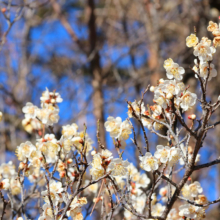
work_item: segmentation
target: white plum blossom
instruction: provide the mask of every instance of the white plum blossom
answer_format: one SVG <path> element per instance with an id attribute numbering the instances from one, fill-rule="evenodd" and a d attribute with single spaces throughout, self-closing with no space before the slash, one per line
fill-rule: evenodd
<path id="1" fill-rule="evenodd" d="M 193 47 L 197 45 L 199 40 L 198 41 L 198 36 L 197 38 L 195 34 L 192 34 L 186 38 L 186 43 L 187 47 Z"/>
<path id="2" fill-rule="evenodd" d="M 122 119 L 120 117 L 116 117 L 116 118 L 110 116 L 110 117 L 107 118 L 107 120 L 104 125 L 106 129 L 106 131 L 110 132 L 110 136 L 112 137 L 116 137 L 115 138 L 119 136 L 120 130 L 120 126 L 122 122 Z"/>
<path id="3" fill-rule="evenodd" d="M 13 195 L 17 195 L 21 193 L 21 185 L 19 180 L 17 179 L 12 178 L 10 181 L 10 190 L 12 194 Z"/>
<path id="4" fill-rule="evenodd" d="M 49 91 L 46 87 L 46 91 L 42 93 L 42 95 L 40 99 L 42 103 L 47 104 L 51 104 L 49 103 L 53 104 L 60 103 L 64 100 L 61 97 L 59 93 L 55 92 L 49 92 Z"/>
<path id="5" fill-rule="evenodd" d="M 183 111 L 187 111 L 189 109 L 193 106 L 195 105 L 197 99 L 197 95 L 194 93 L 192 93 L 188 91 L 186 91 L 183 95 L 182 97 L 176 99 L 176 104 L 179 105 L 181 106 L 179 107 L 181 107 Z"/>
<path id="6" fill-rule="evenodd" d="M 201 64 L 200 67 L 200 76 L 206 79 L 209 75 L 208 81 L 210 81 L 212 78 L 217 76 L 217 70 L 215 68 L 214 64 L 211 63 L 210 65 L 206 62 L 205 62 Z M 210 71 L 210 75 L 209 73 Z"/>
<path id="7" fill-rule="evenodd" d="M 25 118 L 28 119 L 32 118 L 32 119 L 36 118 L 37 114 L 37 108 L 38 110 L 37 106 L 35 106 L 31 103 L 29 102 L 25 104 L 27 105 L 23 107 L 22 110 L 25 115 Z"/>
<path id="8" fill-rule="evenodd" d="M 125 176 L 128 172 L 128 171 L 127 167 L 129 166 L 129 162 L 127 161 L 123 161 L 122 159 L 118 158 L 114 159 L 113 159 L 109 165 L 108 167 L 108 171 L 111 171 L 111 175 L 116 176 Z"/>
<path id="9" fill-rule="evenodd" d="M 30 142 L 28 141 L 24 143 L 19 144 L 21 145 L 19 146 L 18 146 L 16 150 L 16 154 L 18 158 L 18 160 L 25 162 L 27 158 L 28 159 L 29 158 L 32 152 L 32 151 L 36 150 L 36 147 Z"/>
<path id="10" fill-rule="evenodd" d="M 170 68 L 165 69 L 167 70 L 167 73 L 166 74 L 168 79 L 175 79 L 179 81 L 183 79 L 183 76 L 182 76 L 185 72 L 184 68 L 179 66 L 177 63 L 173 63 Z"/>
<path id="11" fill-rule="evenodd" d="M 139 113 L 144 114 L 145 110 L 145 107 L 143 101 L 141 104 L 141 101 L 136 101 L 135 99 L 135 101 L 131 103 L 131 107 L 129 104 L 128 107 L 128 115 L 131 119 L 133 117 L 132 113 L 134 109 L 135 114 L 138 116 L 141 114 Z"/>
<path id="12" fill-rule="evenodd" d="M 202 193 L 203 191 L 203 189 L 198 181 L 197 181 L 193 182 L 193 183 L 189 185 L 189 187 L 191 194 L 192 197 L 197 197 L 199 193 Z"/>
<path id="13" fill-rule="evenodd" d="M 172 209 L 171 209 L 167 217 L 167 220 L 177 220 L 178 218 L 179 217 L 177 212 L 175 208 L 174 208 Z"/>
<path id="14" fill-rule="evenodd" d="M 165 206 L 161 206 L 163 205 L 159 203 L 156 203 L 156 204 L 152 206 L 152 215 L 155 216 L 161 216 L 164 210 L 165 210 Z"/>
<path id="15" fill-rule="evenodd" d="M 132 132 L 132 125 L 128 122 L 130 121 L 126 120 L 122 122 L 120 126 L 120 132 L 119 136 L 121 140 L 122 137 L 123 140 L 127 140 L 129 137 L 129 136 Z"/>
<path id="16" fill-rule="evenodd" d="M 161 163 L 167 163 L 168 159 L 169 161 L 170 151 L 170 147 L 166 146 L 165 147 L 161 145 L 159 145 L 155 148 L 157 148 L 157 150 L 154 155 L 154 157 L 158 159 Z"/>
<path id="17" fill-rule="evenodd" d="M 201 62 L 206 62 L 204 61 L 212 60 L 212 55 L 214 51 L 213 52 L 209 44 L 209 43 L 202 41 L 201 42 L 197 44 L 194 48 L 194 53 L 193 51 L 194 56 L 197 56 Z"/>
<path id="18" fill-rule="evenodd" d="M 140 156 L 139 158 L 141 162 L 140 165 L 141 168 L 149 172 L 152 171 L 157 170 L 159 165 L 158 164 L 158 160 L 153 156 L 152 155 L 150 152 L 146 152 L 146 154 L 142 157 Z"/>
<path id="19" fill-rule="evenodd" d="M 9 163 L 2 163 L 0 167 L 0 173 L 3 178 L 10 179 L 16 176 L 17 174 L 16 169 L 15 171 L 15 166 L 12 161 L 7 162 Z"/>
<path id="20" fill-rule="evenodd" d="M 169 161 L 168 161 L 170 166 L 172 166 L 177 163 L 181 156 L 181 150 L 178 148 L 172 147 L 171 149 L 170 147 L 170 152 Z"/>
<path id="21" fill-rule="evenodd" d="M 203 210 L 201 207 L 195 206 L 188 204 L 183 204 L 185 205 L 181 205 L 179 208 L 179 216 L 186 217 L 190 219 L 191 219 L 200 220 L 196 218 L 199 216 L 202 216 Z"/>
<path id="22" fill-rule="evenodd" d="M 62 133 L 65 138 L 71 138 L 77 134 L 78 127 L 77 124 L 73 123 L 74 124 L 62 126 Z"/>
<path id="23" fill-rule="evenodd" d="M 93 142 L 91 138 L 88 135 L 88 134 L 83 131 L 78 133 L 70 140 L 72 140 L 74 147 L 75 150 L 75 146 L 77 150 L 80 151 L 84 148 L 82 147 L 85 146 L 87 147 L 83 149 L 85 150 L 86 148 L 86 154 L 87 156 L 92 149 L 92 146 Z"/>
<path id="24" fill-rule="evenodd" d="M 39 217 L 38 220 L 53 220 L 53 214 L 51 206 L 49 204 L 45 203 L 42 208 L 43 208 L 43 211 L 42 216 Z"/>

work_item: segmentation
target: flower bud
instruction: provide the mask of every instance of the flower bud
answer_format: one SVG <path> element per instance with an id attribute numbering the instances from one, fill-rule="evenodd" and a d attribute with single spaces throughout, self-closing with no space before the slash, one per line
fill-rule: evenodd
<path id="1" fill-rule="evenodd" d="M 4 13 L 8 10 L 6 8 L 2 8 L 1 11 L 3 13 Z"/>
<path id="2" fill-rule="evenodd" d="M 154 92 L 155 88 L 154 86 L 151 86 L 150 89 L 151 92 Z"/>
<path id="3" fill-rule="evenodd" d="M 71 164 L 73 161 L 70 157 L 67 161 L 68 164 Z"/>
<path id="4" fill-rule="evenodd" d="M 23 218 L 22 217 L 18 217 L 17 220 L 23 220 Z"/>
<path id="5" fill-rule="evenodd" d="M 173 94 L 172 93 L 168 93 L 166 96 L 167 99 L 172 99 L 173 98 Z"/>
<path id="6" fill-rule="evenodd" d="M 21 162 L 20 161 L 19 168 L 20 170 L 24 170 L 22 169 L 26 168 L 27 165 L 25 163 Z"/>
<path id="7" fill-rule="evenodd" d="M 93 156 L 97 153 L 94 149 L 92 152 L 91 152 L 92 157 Z"/>
<path id="8" fill-rule="evenodd" d="M 220 101 L 220 94 L 218 97 L 218 101 Z"/>
<path id="9" fill-rule="evenodd" d="M 9 179 L 4 179 L 4 180 L 0 182 L 0 188 L 6 190 L 8 190 L 10 188 L 10 184 Z"/>
<path id="10" fill-rule="evenodd" d="M 62 153 L 60 156 L 61 159 L 63 160 L 65 158 L 65 154 Z"/>
<path id="11" fill-rule="evenodd" d="M 161 78 L 159 81 L 159 85 L 160 84 L 164 83 L 164 79 Z"/>
<path id="12" fill-rule="evenodd" d="M 63 171 L 59 173 L 60 178 L 64 178 L 66 176 L 66 172 L 64 171 Z"/>
<path id="13" fill-rule="evenodd" d="M 51 103 L 53 104 L 57 102 L 56 101 L 55 99 L 51 99 Z"/>
<path id="14" fill-rule="evenodd" d="M 3 115 L 1 111 L 0 113 L 0 123 L 2 120 Z"/>
<path id="15" fill-rule="evenodd" d="M 196 115 L 194 114 L 191 115 L 190 116 L 189 114 L 188 119 L 195 120 L 196 119 Z"/>
<path id="16" fill-rule="evenodd" d="M 130 193 L 135 195 L 137 192 L 137 190 L 136 189 L 132 189 L 131 191 L 132 192 Z"/>

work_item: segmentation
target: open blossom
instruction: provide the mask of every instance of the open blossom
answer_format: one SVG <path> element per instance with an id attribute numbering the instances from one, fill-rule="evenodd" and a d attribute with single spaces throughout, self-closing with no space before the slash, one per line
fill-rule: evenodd
<path id="1" fill-rule="evenodd" d="M 93 160 L 91 164 L 92 166 L 91 170 L 90 168 L 90 173 L 94 179 L 97 179 L 103 176 L 104 175 L 107 168 L 113 157 L 112 158 L 112 154 L 109 150 L 105 149 L 104 151 L 103 149 L 101 153 L 98 153 L 93 156 Z"/>
<path id="2" fill-rule="evenodd" d="M 32 133 L 34 132 L 32 131 L 37 131 L 43 128 L 42 127 L 42 126 L 39 120 L 37 119 L 33 119 L 31 118 L 29 119 L 26 118 L 22 120 L 22 125 L 25 131 L 31 134 Z"/>
<path id="3" fill-rule="evenodd" d="M 119 136 L 120 132 L 120 126 L 122 122 L 122 119 L 120 117 L 116 117 L 116 118 L 110 116 L 110 117 L 107 118 L 107 120 L 104 125 L 106 129 L 106 131 L 110 132 L 110 136 L 112 137 L 116 137 L 115 138 Z"/>
<path id="4" fill-rule="evenodd" d="M 156 204 L 152 206 L 152 215 L 155 216 L 161 216 L 164 210 L 165 210 L 165 206 L 163 206 L 159 203 L 156 203 Z"/>
<path id="5" fill-rule="evenodd" d="M 194 198 L 198 196 L 198 194 L 203 192 L 203 190 L 199 182 L 197 181 L 196 181 L 193 183 L 189 185 L 187 184 L 186 183 L 182 189 L 182 193 L 184 197 L 188 199 L 193 200 L 193 196 Z"/>
<path id="6" fill-rule="evenodd" d="M 51 126 L 55 123 L 57 123 L 59 119 L 59 114 L 58 116 L 59 110 L 59 109 L 55 107 L 51 104 L 46 105 L 44 108 L 40 109 L 37 109 L 37 116 L 43 124 L 48 125 L 46 126 Z"/>
<path id="7" fill-rule="evenodd" d="M 176 99 L 176 104 L 179 105 L 181 106 L 179 107 L 181 107 L 183 111 L 187 111 L 189 109 L 193 106 L 194 106 L 196 102 L 197 96 L 195 93 L 192 93 L 188 91 L 186 91 L 183 95 L 183 96 Z"/>
<path id="8" fill-rule="evenodd" d="M 179 216 L 181 216 L 186 217 L 192 219 L 197 219 L 198 216 L 202 217 L 203 209 L 201 207 L 195 206 L 188 204 L 184 204 L 186 205 L 181 205 L 179 208 Z"/>
<path id="9" fill-rule="evenodd" d="M 108 168 L 109 171 L 111 171 L 111 175 L 116 176 L 125 176 L 128 172 L 128 171 L 127 167 L 129 166 L 129 162 L 127 161 L 123 161 L 122 159 L 118 158 L 114 159 L 113 159 L 109 165 Z"/>
<path id="10" fill-rule="evenodd" d="M 167 220 L 177 220 L 178 218 L 179 217 L 177 212 L 175 208 L 174 208 L 172 209 L 171 209 L 167 217 Z"/>
<path id="11" fill-rule="evenodd" d="M 186 38 L 186 43 L 187 47 L 193 47 L 197 45 L 198 41 L 198 36 L 197 38 L 195 34 L 192 34 Z"/>
<path id="12" fill-rule="evenodd" d="M 78 133 L 72 138 L 74 148 L 75 146 L 78 151 L 82 151 L 82 149 L 86 150 L 86 154 L 88 155 L 89 151 L 93 150 L 92 149 L 92 146 L 93 142 L 91 138 L 88 135 L 88 134 L 83 131 Z"/>
<path id="13" fill-rule="evenodd" d="M 31 142 L 27 141 L 27 142 L 20 144 L 21 145 L 17 147 L 16 154 L 18 158 L 18 160 L 25 162 L 27 158 L 28 159 L 29 158 L 32 152 L 32 151 L 36 150 L 36 148 Z"/>
<path id="14" fill-rule="evenodd" d="M 208 60 L 212 60 L 212 50 L 210 46 L 207 42 L 201 42 L 197 44 L 194 48 L 194 53 L 193 51 L 194 56 L 197 56 L 198 57 L 200 61 L 204 62 Z"/>
<path id="15" fill-rule="evenodd" d="M 135 101 L 131 103 L 131 105 L 132 106 L 128 105 L 128 115 L 131 119 L 133 117 L 132 112 L 133 114 L 133 109 L 135 113 L 137 113 L 135 114 L 139 116 L 140 112 L 142 114 L 144 114 L 145 110 L 145 107 L 143 101 L 141 104 L 141 101 Z"/>
<path id="16" fill-rule="evenodd" d="M 178 148 L 173 147 L 171 148 L 170 149 L 169 163 L 171 166 L 177 163 L 181 156 L 181 150 Z"/>
<path id="17" fill-rule="evenodd" d="M 13 177 L 10 181 L 10 190 L 12 194 L 13 195 L 17 195 L 21 193 L 21 185 L 18 179 L 13 179 Z"/>
<path id="18" fill-rule="evenodd" d="M 87 204 L 87 199 L 84 197 L 78 199 L 76 196 L 75 198 L 70 205 L 70 207 L 67 212 L 67 216 L 71 216 L 74 220 L 83 220 L 83 218 L 82 209 L 81 209 L 83 205 Z"/>
<path id="19" fill-rule="evenodd" d="M 163 65 L 166 70 L 170 69 L 174 63 L 172 59 L 170 58 L 164 61 L 164 65 Z"/>
<path id="20" fill-rule="evenodd" d="M 176 63 L 173 63 L 170 68 L 167 69 L 166 68 L 167 72 L 166 74 L 168 79 L 173 79 L 173 78 L 177 80 L 182 80 L 183 76 L 182 76 L 185 72 L 184 68 L 182 67 L 178 67 L 180 66 Z"/>
<path id="21" fill-rule="evenodd" d="M 9 179 L 15 176 L 17 173 L 15 169 L 15 165 L 11 162 L 13 161 L 9 161 L 8 163 L 2 163 L 0 167 L 0 173 L 3 177 L 4 178 Z"/>
<path id="22" fill-rule="evenodd" d="M 120 139 L 123 138 L 121 139 L 126 140 L 130 137 L 129 136 L 132 132 L 132 125 L 128 122 L 130 121 L 126 120 L 122 122 L 120 126 L 120 136 L 119 134 Z"/>
<path id="23" fill-rule="evenodd" d="M 59 93 L 55 92 L 49 92 L 49 91 L 46 87 L 46 91 L 43 92 L 41 97 L 40 99 L 42 103 L 49 104 L 51 103 L 52 104 L 60 103 L 64 100 L 61 97 Z"/>
<path id="24" fill-rule="evenodd" d="M 62 133 L 65 138 L 71 138 L 77 134 L 78 127 L 77 124 L 73 123 L 74 124 L 62 126 Z"/>
<path id="25" fill-rule="evenodd" d="M 38 220 L 53 220 L 53 213 L 50 205 L 48 204 L 44 204 L 42 208 L 43 208 L 43 211 L 42 216 L 39 217 Z"/>
<path id="26" fill-rule="evenodd" d="M 157 151 L 155 152 L 154 157 L 158 159 L 161 163 L 167 163 L 168 160 L 170 155 L 170 147 L 166 146 L 165 147 L 161 145 L 158 145 L 157 147 Z"/>
<path id="27" fill-rule="evenodd" d="M 62 184 L 61 182 L 57 182 L 54 180 L 50 180 L 49 184 L 50 194 L 51 199 L 54 204 L 58 204 L 58 203 L 63 201 L 62 193 L 60 192 L 63 192 Z M 44 198 L 44 199 L 47 204 L 50 204 L 50 201 L 48 195 L 48 190 L 44 190 L 46 191 L 42 191 L 41 193 Z"/>
<path id="28" fill-rule="evenodd" d="M 150 107 L 153 112 L 153 117 L 160 116 L 162 113 L 162 107 L 159 105 L 152 105 L 154 106 L 150 106 Z"/>
<path id="29" fill-rule="evenodd" d="M 209 26 L 207 28 L 208 31 L 212 32 L 218 29 L 218 24 L 213 22 L 214 21 L 209 21 Z"/>
<path id="30" fill-rule="evenodd" d="M 140 161 L 141 159 L 140 167 L 145 170 L 149 172 L 152 171 L 157 170 L 159 165 L 158 166 L 158 161 L 155 157 L 154 158 L 150 152 L 147 152 L 143 157 L 139 157 Z"/>
<path id="31" fill-rule="evenodd" d="M 203 192 L 203 190 L 199 182 L 197 181 L 193 182 L 193 183 L 189 185 L 189 187 L 191 194 L 192 197 L 197 197 L 198 194 Z"/>
<path id="32" fill-rule="evenodd" d="M 26 102 L 26 106 L 22 108 L 23 113 L 25 113 L 25 118 L 29 119 L 32 118 L 34 118 L 32 119 L 36 118 L 37 114 L 37 109 L 38 109 L 36 105 L 35 107 L 32 103 L 28 102 L 27 104 Z"/>
<path id="33" fill-rule="evenodd" d="M 214 64 L 211 63 L 210 65 L 206 62 L 205 62 L 201 64 L 200 67 L 200 76 L 206 79 L 208 76 L 209 75 L 208 81 L 210 81 L 212 78 L 217 76 L 217 70 L 215 68 Z M 210 75 L 209 73 L 210 71 Z"/>

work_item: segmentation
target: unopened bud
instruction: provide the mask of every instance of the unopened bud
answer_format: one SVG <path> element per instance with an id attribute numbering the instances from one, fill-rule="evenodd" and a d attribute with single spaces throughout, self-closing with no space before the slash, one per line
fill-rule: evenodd
<path id="1" fill-rule="evenodd" d="M 67 161 L 68 164 L 71 164 L 73 161 L 70 157 Z"/>
<path id="2" fill-rule="evenodd" d="M 220 94 L 218 97 L 218 101 L 220 101 Z"/>
<path id="3" fill-rule="evenodd" d="M 166 96 L 167 99 L 172 99 L 173 98 L 173 94 L 172 93 L 168 93 Z"/>
<path id="4" fill-rule="evenodd" d="M 53 104 L 57 102 L 56 101 L 55 99 L 51 99 L 51 103 Z"/>
<path id="5" fill-rule="evenodd" d="M 18 217 L 17 220 L 23 220 L 23 218 L 22 217 Z"/>
<path id="6" fill-rule="evenodd" d="M 0 123 L 2 120 L 3 115 L 1 111 L 0 113 Z"/>
<path id="7" fill-rule="evenodd" d="M 85 143 L 84 142 L 83 139 L 79 140 L 80 145 L 81 144 Z"/>
<path id="8" fill-rule="evenodd" d="M 191 115 L 190 116 L 189 114 L 188 119 L 195 120 L 196 119 L 196 115 L 194 114 Z"/>
<path id="9" fill-rule="evenodd" d="M 20 161 L 19 168 L 21 170 L 23 170 L 27 165 L 25 163 L 21 162 Z"/>
<path id="10" fill-rule="evenodd" d="M 160 84 L 164 83 L 164 79 L 160 79 L 159 82 Z"/>
<path id="11" fill-rule="evenodd" d="M 98 198 L 94 198 L 93 201 L 94 203 L 98 203 L 101 199 L 100 197 Z"/>
<path id="12" fill-rule="evenodd" d="M 65 154 L 61 154 L 60 156 L 62 160 L 63 159 L 65 158 Z"/>
<path id="13" fill-rule="evenodd" d="M 188 146 L 188 153 L 191 154 L 193 153 L 193 150 L 191 146 Z"/>
<path id="14" fill-rule="evenodd" d="M 130 193 L 135 195 L 137 192 L 137 190 L 136 189 L 132 189 L 131 191 L 132 192 Z"/>
<path id="15" fill-rule="evenodd" d="M 150 89 L 151 92 L 154 92 L 155 88 L 154 86 L 151 86 Z"/>
<path id="16" fill-rule="evenodd" d="M 4 13 L 8 10 L 6 8 L 2 8 L 1 11 L 3 13 Z"/>
<path id="17" fill-rule="evenodd" d="M 91 153 L 92 157 L 93 156 L 97 153 L 96 152 L 94 149 Z"/>
<path id="18" fill-rule="evenodd" d="M 64 178 L 66 176 L 66 172 L 65 171 L 61 171 L 59 174 L 60 178 Z"/>

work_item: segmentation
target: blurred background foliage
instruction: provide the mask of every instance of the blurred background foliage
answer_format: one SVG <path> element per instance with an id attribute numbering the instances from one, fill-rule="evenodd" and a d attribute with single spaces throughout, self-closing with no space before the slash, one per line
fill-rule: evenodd
<path id="1" fill-rule="evenodd" d="M 185 68 L 184 82 L 192 87 L 190 89 L 200 93 L 194 75 L 190 68 L 193 64 L 194 57 L 191 49 L 186 47 L 185 42 L 186 37 L 195 30 L 199 38 L 203 36 L 212 37 L 207 31 L 207 25 L 210 20 L 218 22 L 220 6 L 220 1 L 216 0 L 63 0 L 2 0 L 0 4 L 1 9 L 0 18 L 0 34 L 1 38 L 0 47 L 0 109 L 4 114 L 4 119 L 0 126 L 0 158 L 1 162 L 11 159 L 16 160 L 11 154 L 20 143 L 28 139 L 34 139 L 35 135 L 26 132 L 23 128 L 21 122 L 24 117 L 21 110 L 24 105 L 29 101 L 39 106 L 39 98 L 46 87 L 50 90 L 57 90 L 65 100 L 60 106 L 60 122 L 54 129 L 59 137 L 62 124 L 77 123 L 82 130 L 84 122 L 88 128 L 88 133 L 96 144 L 96 128 L 97 120 L 100 119 L 100 127 L 101 141 L 114 151 L 112 141 L 105 132 L 104 122 L 108 116 L 120 116 L 124 119 L 126 118 L 127 106 L 126 100 L 132 101 L 140 98 L 142 93 L 148 84 L 155 85 L 160 78 L 165 78 L 165 72 L 163 68 L 163 61 L 170 57 Z M 220 166 L 216 166 L 205 173 L 195 173 L 193 179 L 206 179 L 202 184 L 209 199 L 216 199 L 220 194 Z M 216 158 L 216 154 L 220 156 L 220 131 L 218 127 L 214 132 L 209 134 L 201 159 L 208 161 Z M 219 76 L 210 82 L 208 90 L 210 99 L 216 100 L 220 92 L 220 80 Z M 129 161 L 136 163 L 138 154 L 131 143 L 128 143 L 125 154 Z M 212 220 L 220 218 L 220 207 L 216 204 L 209 211 L 207 219 Z M 220 74 L 220 67 L 219 63 L 220 51 L 217 50 L 214 61 L 218 72 Z M 160 140 L 148 132 L 149 139 L 153 141 L 154 148 Z M 152 105 L 152 95 L 148 92 L 144 102 Z M 140 128 L 136 126 L 139 144 L 143 144 Z M 216 112 L 216 119 L 220 121 L 220 112 Z M 199 108 L 192 110 L 199 115 Z"/>

